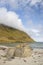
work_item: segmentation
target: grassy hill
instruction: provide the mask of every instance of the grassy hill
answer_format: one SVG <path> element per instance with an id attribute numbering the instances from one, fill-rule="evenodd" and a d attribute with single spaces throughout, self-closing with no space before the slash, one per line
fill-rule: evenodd
<path id="1" fill-rule="evenodd" d="M 17 29 L 12 28 L 4 25 L 2 24 L 0 24 L 0 42 L 15 42 L 15 43 L 19 42 L 17 43 L 22 42 L 34 42 L 34 40 L 24 32 Z"/>

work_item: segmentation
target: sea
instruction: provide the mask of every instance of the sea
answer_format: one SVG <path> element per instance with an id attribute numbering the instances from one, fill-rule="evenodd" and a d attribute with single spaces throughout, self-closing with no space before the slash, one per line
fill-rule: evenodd
<path id="1" fill-rule="evenodd" d="M 32 48 L 35 49 L 33 48 L 37 48 L 41 49 L 39 48 L 43 49 L 43 42 L 35 42 L 33 43 L 25 43 L 28 45 Z M 0 43 L 0 45 L 5 46 L 11 47 L 15 47 L 17 45 L 22 44 L 26 44 L 24 43 Z"/>

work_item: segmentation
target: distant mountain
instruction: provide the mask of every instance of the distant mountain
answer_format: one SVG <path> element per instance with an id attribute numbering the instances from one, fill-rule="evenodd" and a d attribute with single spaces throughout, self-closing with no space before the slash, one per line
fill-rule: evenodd
<path id="1" fill-rule="evenodd" d="M 13 42 L 17 43 L 18 41 L 18 43 L 22 42 L 20 43 L 25 42 L 34 42 L 34 40 L 29 36 L 28 35 L 28 34 L 24 32 L 14 28 L 1 24 L 0 25 L 0 42 Z"/>

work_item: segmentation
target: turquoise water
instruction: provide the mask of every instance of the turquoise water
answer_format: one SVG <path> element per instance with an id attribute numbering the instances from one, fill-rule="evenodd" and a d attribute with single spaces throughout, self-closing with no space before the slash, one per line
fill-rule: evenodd
<path id="1" fill-rule="evenodd" d="M 35 48 L 42 48 L 43 50 L 43 42 L 36 42 L 34 43 L 27 43 L 30 47 Z M 0 45 L 8 46 L 13 47 L 19 44 L 24 44 L 22 43 L 0 43 Z"/>

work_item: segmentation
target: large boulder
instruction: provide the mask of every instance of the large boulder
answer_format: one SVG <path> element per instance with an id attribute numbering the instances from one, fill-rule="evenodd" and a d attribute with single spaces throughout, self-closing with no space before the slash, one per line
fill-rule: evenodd
<path id="1" fill-rule="evenodd" d="M 27 45 L 23 45 L 25 44 L 21 45 L 20 45 L 16 47 L 15 56 L 16 57 L 29 57 L 32 53 L 32 48 L 31 48 Z"/>
<path id="2" fill-rule="evenodd" d="M 29 47 L 31 46 L 24 44 L 20 44 L 14 47 L 8 47 L 6 52 L 5 57 L 9 59 L 9 58 L 20 57 L 27 57 L 31 56 L 32 52 L 32 48 Z"/>
<path id="3" fill-rule="evenodd" d="M 15 53 L 15 47 L 10 47 L 12 48 L 8 48 L 6 55 L 7 58 L 13 58 Z"/>

